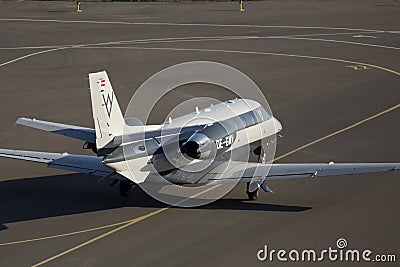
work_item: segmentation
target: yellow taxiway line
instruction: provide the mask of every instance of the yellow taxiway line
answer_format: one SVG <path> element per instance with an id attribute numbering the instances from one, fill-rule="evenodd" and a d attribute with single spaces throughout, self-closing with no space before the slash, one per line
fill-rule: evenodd
<path id="1" fill-rule="evenodd" d="M 137 218 L 136 218 L 121 226 L 105 233 L 89 240 L 76 246 L 62 252 L 44 260 L 36 264 L 32 265 L 32 267 L 40 266 L 60 257 L 92 243 L 103 238 L 108 236 L 114 233 L 124 229 L 134 224 L 153 216 L 162 212 L 166 211 L 170 207 L 165 207 L 155 211 Z"/>
<path id="2" fill-rule="evenodd" d="M 90 244 L 94 242 L 126 228 L 134 224 L 156 215 L 169 209 L 172 206 L 168 206 L 131 220 L 104 226 L 97 227 L 80 231 L 40 238 L 4 243 L 0 245 L 7 245 L 24 243 L 71 235 L 93 231 L 118 226 L 120 226 L 105 233 L 53 256 L 32 266 L 40 266 Z M 166 47 L 162 48 L 136 47 L 95 47 L 99 48 L 139 49 L 144 50 L 148 49 L 153 50 L 187 51 L 210 52 L 230 53 L 247 54 L 269 55 L 280 56 L 325 60 L 337 62 L 355 64 L 375 68 L 400 76 L 399 72 L 383 67 L 371 64 L 340 59 L 312 56 L 298 55 L 278 53 L 245 51 L 207 49 L 185 48 L 170 48 Z M 327 135 L 293 150 L 278 157 L 275 160 L 281 159 L 315 144 L 349 130 L 397 109 L 400 107 L 400 103 L 394 106 L 344 128 Z M 191 197 L 191 198 L 195 197 L 215 188 L 214 186 L 210 188 Z M 89 49 L 94 47 L 85 47 Z"/>
<path id="3" fill-rule="evenodd" d="M 65 234 L 41 238 L 13 242 L 1 244 L 0 245 L 14 244 L 31 242 L 33 241 L 49 239 L 64 236 L 81 233 L 103 229 L 115 226 L 123 224 L 123 225 L 96 237 L 60 253 L 53 256 L 47 259 L 31 266 L 34 267 L 40 266 L 65 255 L 81 248 L 94 242 L 126 228 L 134 224 L 144 220 L 167 210 L 172 207 L 170 206 L 155 211 L 137 218 L 127 221 L 105 226 L 94 228 L 89 229 Z M 316 140 L 293 150 L 278 157 L 273 160 L 275 161 L 284 158 L 294 153 L 334 136 L 354 128 L 358 126 L 381 116 L 397 109 L 400 107 L 400 103 L 394 106 L 374 115 L 364 119 L 360 121 L 342 129 L 334 132 Z M 217 185 L 190 197 L 193 198 L 206 192 L 215 189 L 218 185 Z"/>
<path id="4" fill-rule="evenodd" d="M 35 267 L 40 266 L 65 255 L 79 249 L 96 241 L 106 237 L 112 234 L 122 230 L 134 224 L 153 216 L 165 211 L 172 207 L 173 206 L 168 206 L 163 208 L 162 208 L 150 213 L 134 219 L 123 225 L 119 227 L 109 231 L 103 234 L 93 238 L 85 242 L 71 248 L 53 256 L 40 262 L 36 264 L 32 265 L 32 267 Z M 194 198 L 212 190 L 220 186 L 221 186 L 221 184 L 217 184 L 191 196 L 190 197 L 179 202 L 178 204 L 182 203 L 190 199 Z"/>

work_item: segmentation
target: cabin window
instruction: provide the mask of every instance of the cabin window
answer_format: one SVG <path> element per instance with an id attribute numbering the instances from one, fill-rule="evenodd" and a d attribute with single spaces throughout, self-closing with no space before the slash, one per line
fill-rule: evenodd
<path id="1" fill-rule="evenodd" d="M 243 121 L 246 127 L 246 128 L 256 124 L 257 122 L 254 114 L 251 110 L 250 112 L 245 113 L 241 115 L 240 116 L 240 117 Z"/>

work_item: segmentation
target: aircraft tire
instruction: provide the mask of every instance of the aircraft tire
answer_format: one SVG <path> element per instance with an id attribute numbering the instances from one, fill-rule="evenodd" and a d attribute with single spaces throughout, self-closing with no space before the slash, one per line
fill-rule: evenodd
<path id="1" fill-rule="evenodd" d="M 258 187 L 255 191 L 251 192 L 249 190 L 250 183 L 247 183 L 247 188 L 246 193 L 248 197 L 249 200 L 256 200 L 258 197 Z"/>
<path id="2" fill-rule="evenodd" d="M 254 192 L 252 192 L 246 191 L 247 195 L 248 195 L 248 199 L 251 200 L 257 200 L 258 198 L 258 193 L 259 195 L 258 190 L 257 188 Z"/>

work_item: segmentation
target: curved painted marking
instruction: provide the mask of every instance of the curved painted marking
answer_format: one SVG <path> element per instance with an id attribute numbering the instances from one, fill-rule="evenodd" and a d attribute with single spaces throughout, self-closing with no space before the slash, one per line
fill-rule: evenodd
<path id="1" fill-rule="evenodd" d="M 184 23 L 162 22 L 133 22 L 111 21 L 99 21 L 77 20 L 65 20 L 43 19 L 21 18 L 0 18 L 0 21 L 8 21 L 43 22 L 70 23 L 77 23 L 100 24 L 108 24 L 131 25 L 147 25 L 170 26 L 193 26 L 216 27 L 236 27 L 259 28 L 277 28 L 300 29 L 316 29 L 339 30 L 357 31 L 378 32 L 384 32 L 393 34 L 397 34 L 399 32 L 396 30 L 386 30 L 364 29 L 355 28 L 337 27 L 311 26 L 285 25 L 262 25 L 240 24 L 222 24 L 200 23 Z"/>
<path id="2" fill-rule="evenodd" d="M 294 37 L 288 37 L 284 39 L 288 39 L 299 40 L 316 41 L 331 42 L 348 44 L 355 45 L 359 45 L 373 47 L 389 49 L 396 49 L 396 50 L 400 49 L 399 47 L 387 46 L 380 45 L 374 44 L 365 43 L 346 41 L 341 40 L 325 39 L 310 38 Z"/>
<path id="3" fill-rule="evenodd" d="M 382 70 L 396 75 L 400 75 L 400 72 L 384 67 L 368 63 L 364 63 L 355 61 L 340 59 L 324 57 L 303 55 L 290 54 L 280 53 L 267 52 L 247 51 L 234 50 L 212 49 L 188 48 L 159 47 L 126 47 L 121 46 L 117 47 L 84 47 L 82 48 L 91 49 L 95 48 L 100 49 L 122 49 L 145 50 L 156 50 L 179 51 L 204 52 L 215 52 L 226 53 L 249 54 L 262 55 L 281 56 L 311 59 L 332 61 L 336 62 L 347 63 L 366 66 L 373 68 Z"/>
<path id="4" fill-rule="evenodd" d="M 32 53 L 19 57 L 15 59 L 4 62 L 0 64 L 0 67 L 19 61 L 33 56 L 46 53 L 60 50 L 76 48 L 80 48 L 88 46 L 97 46 L 114 44 L 135 43 L 140 43 L 168 41 L 172 41 L 173 40 L 178 41 L 195 39 L 208 40 L 216 37 L 189 37 L 185 38 L 165 38 L 134 40 L 128 40 L 116 41 L 104 42 L 89 44 L 69 45 L 59 46 L 55 46 L 55 48 L 40 51 Z M 221 40 L 224 40 L 226 38 L 230 38 L 229 36 L 227 37 L 217 37 Z M 31 47 L 29 49 L 35 49 L 38 47 Z M 8 50 L 10 48 L 4 48 Z M 241 38 L 245 38 L 243 37 L 238 37 Z"/>
<path id="5" fill-rule="evenodd" d="M 0 50 L 13 50 L 36 49 L 54 48 L 67 47 L 71 47 L 83 45 L 85 46 L 96 45 L 116 44 L 129 43 L 157 43 L 180 42 L 185 42 L 208 41 L 231 40 L 237 40 L 260 39 L 286 39 L 298 37 L 304 37 L 323 36 L 359 34 L 364 32 L 338 32 L 336 33 L 327 33 L 305 34 L 291 35 L 269 36 L 239 36 L 235 35 L 225 36 L 208 36 L 202 37 L 196 36 L 190 37 L 160 38 L 137 40 L 129 40 L 113 41 L 101 43 L 85 44 L 54 45 L 29 46 L 21 47 L 0 47 Z M 373 34 L 379 34 L 384 32 L 376 32 Z"/>

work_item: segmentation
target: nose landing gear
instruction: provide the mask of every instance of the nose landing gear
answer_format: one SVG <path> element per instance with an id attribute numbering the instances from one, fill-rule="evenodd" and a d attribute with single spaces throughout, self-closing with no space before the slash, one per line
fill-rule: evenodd
<path id="1" fill-rule="evenodd" d="M 256 183 L 255 181 L 252 185 L 249 181 L 247 184 L 247 188 L 246 193 L 248 195 L 248 199 L 251 200 L 255 200 L 257 199 L 259 194 L 258 191 L 260 184 L 254 184 Z M 254 151 L 255 154 L 258 155 L 258 162 L 261 163 L 265 164 L 267 161 L 267 156 L 263 146 L 258 146 Z"/>

